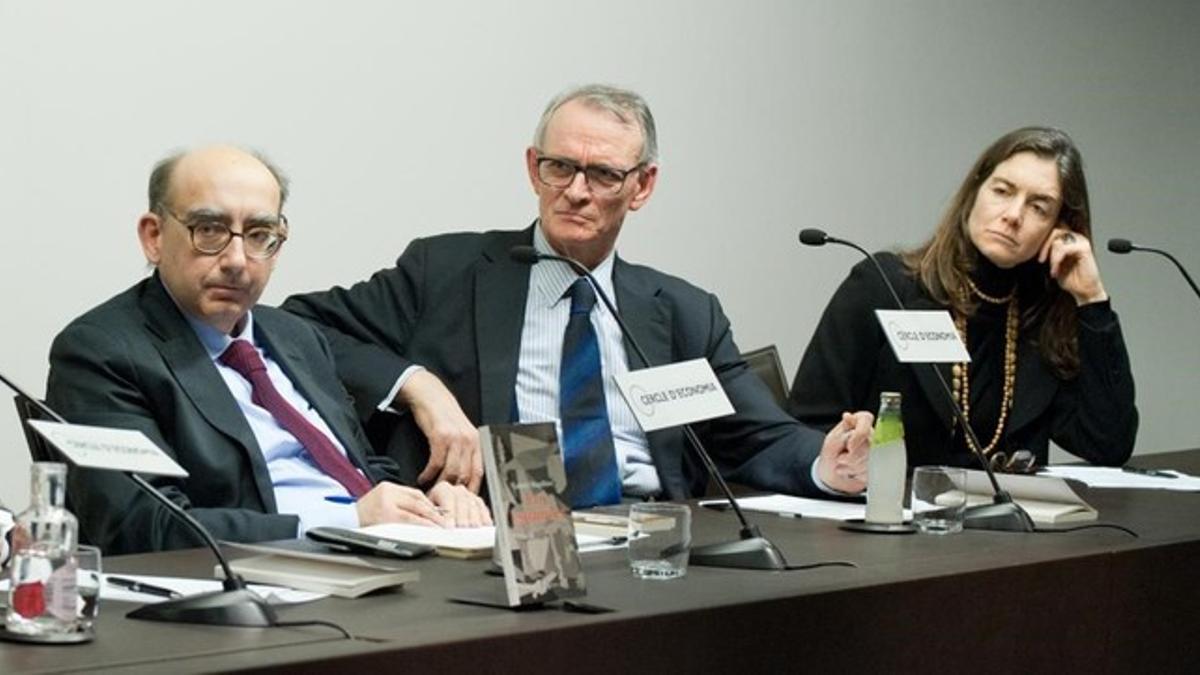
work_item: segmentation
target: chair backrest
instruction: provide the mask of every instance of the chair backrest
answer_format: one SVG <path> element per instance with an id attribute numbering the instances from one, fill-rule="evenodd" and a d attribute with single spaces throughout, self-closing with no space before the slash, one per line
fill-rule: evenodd
<path id="1" fill-rule="evenodd" d="M 781 407 L 785 404 L 788 394 L 787 379 L 775 344 L 742 353 L 742 358 L 767 386 Z"/>
<path id="2" fill-rule="evenodd" d="M 25 435 L 31 458 L 33 462 L 60 462 L 67 463 L 71 472 L 76 470 L 71 463 L 44 438 L 25 422 L 29 420 L 36 420 L 45 419 L 46 415 L 28 398 L 22 395 L 16 395 L 14 399 L 20 424 Z M 65 508 L 74 513 L 73 500 L 68 486 L 68 491 L 65 501 Z M 79 533 L 79 543 L 94 543 L 89 541 L 82 530 Z"/>
<path id="3" fill-rule="evenodd" d="M 14 399 L 19 420 L 27 442 L 31 458 L 35 462 L 47 462 L 62 461 L 52 446 L 26 422 L 31 419 L 35 420 L 44 418 L 42 413 L 32 401 L 21 395 L 16 395 Z"/>

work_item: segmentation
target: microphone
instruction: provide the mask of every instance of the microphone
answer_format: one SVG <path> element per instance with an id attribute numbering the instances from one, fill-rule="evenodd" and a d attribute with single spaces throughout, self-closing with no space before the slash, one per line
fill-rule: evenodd
<path id="1" fill-rule="evenodd" d="M 128 613 L 129 618 L 155 621 L 267 627 L 276 625 L 278 621 L 275 609 L 255 593 L 247 589 L 244 580 L 233 572 L 210 533 L 191 515 L 134 472 L 124 471 L 125 475 L 141 490 L 162 504 L 175 517 L 179 519 L 200 536 L 216 557 L 224 573 L 223 590 L 203 593 L 158 603 L 149 604 Z M 69 424 L 67 420 L 39 399 L 28 393 L 0 372 L 0 381 L 19 396 L 28 401 L 44 416 L 58 423 Z"/>
<path id="2" fill-rule="evenodd" d="M 994 492 L 993 503 L 967 508 L 964 514 L 964 528 L 1025 532 L 1034 532 L 1034 524 L 1030 517 L 999 484 L 987 458 L 982 452 L 982 445 L 970 425 L 968 419 L 956 401 L 949 386 L 942 373 L 933 363 L 926 364 L 933 373 L 957 421 L 969 439 L 968 447 L 975 453 L 989 480 Z M 855 243 L 829 236 L 820 229 L 805 229 L 800 232 L 800 242 L 806 245 L 815 246 L 831 243 L 842 245 L 855 249 L 872 262 L 899 310 L 907 309 L 875 256 Z"/>
<path id="3" fill-rule="evenodd" d="M 1181 263 L 1167 251 L 1159 249 L 1147 247 L 1137 246 L 1127 239 L 1114 238 L 1108 240 L 1107 247 L 1110 252 L 1118 254 L 1126 254 L 1132 251 L 1143 251 L 1157 254 L 1165 257 L 1173 263 L 1183 276 L 1192 289 L 1195 294 L 1200 298 L 1200 289 Z"/>
<path id="4" fill-rule="evenodd" d="M 829 242 L 829 237 L 824 231 L 812 228 L 807 228 L 800 231 L 799 236 L 801 243 L 811 246 L 822 246 Z"/>
<path id="5" fill-rule="evenodd" d="M 538 253 L 534 246 L 519 245 L 511 247 L 509 251 L 510 258 L 514 261 L 522 264 L 531 265 L 536 264 L 541 258 L 542 254 Z M 565 258 L 561 260 L 569 264 L 576 262 Z M 583 272 L 586 273 L 586 267 Z"/>
<path id="6" fill-rule="evenodd" d="M 1109 251 L 1118 254 L 1126 254 L 1136 249 L 1130 240 L 1121 238 L 1113 238 L 1108 240 L 1107 247 Z"/>
<path id="7" fill-rule="evenodd" d="M 740 522 L 740 537 L 738 541 L 721 543 L 692 548 L 689 558 L 689 564 L 700 566 L 725 567 L 749 569 L 784 570 L 789 568 L 784 557 L 775 545 L 763 536 L 757 526 L 748 522 L 728 485 L 720 473 L 710 455 L 690 424 L 683 424 L 682 431 L 709 475 L 714 481 Z M 523 264 L 532 265 L 544 260 L 559 262 L 569 266 L 580 276 L 586 278 L 618 325 L 624 338 L 630 345 L 643 366 L 649 368 L 653 365 L 629 329 L 608 296 L 585 266 L 572 258 L 538 252 L 533 246 L 519 245 L 509 249 L 511 260 Z"/>

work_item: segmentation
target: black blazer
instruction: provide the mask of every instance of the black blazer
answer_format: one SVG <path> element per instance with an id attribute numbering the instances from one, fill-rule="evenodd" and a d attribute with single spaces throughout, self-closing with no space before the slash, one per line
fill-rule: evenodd
<path id="1" fill-rule="evenodd" d="M 874 309 L 896 309 L 875 267 L 866 260 L 856 265 L 830 301 L 800 364 L 790 394 L 789 411 L 799 419 L 821 427 L 834 424 L 843 410 L 878 409 L 881 390 L 901 392 L 909 465 L 946 464 L 966 466 L 977 464 L 953 436 L 955 426 L 952 410 L 928 365 L 898 363 L 874 314 Z M 1013 405 L 998 450 L 1027 449 L 1033 451 L 1042 465 L 1048 461 L 1049 441 L 1094 464 L 1122 465 L 1132 453 L 1138 422 L 1130 365 L 1117 318 L 1106 302 L 1078 308 L 1081 372 L 1070 381 L 1059 380 L 1045 364 L 1033 342 L 1036 330 L 1022 329 L 1018 343 L 1017 370 Z M 878 259 L 908 309 L 945 309 L 928 296 L 894 253 L 879 253 Z M 948 383 L 951 364 L 939 364 Z"/>
<path id="2" fill-rule="evenodd" d="M 427 443 L 409 416 L 377 414 L 377 408 L 406 366 L 417 362 L 439 376 L 454 394 L 468 417 L 477 424 L 510 422 L 530 268 L 509 259 L 509 248 L 532 243 L 532 227 L 521 231 L 451 234 L 413 241 L 393 266 L 354 286 L 289 298 L 282 307 L 325 327 L 344 383 L 356 398 L 361 419 L 368 421 L 371 438 L 401 465 L 401 475 L 411 481 L 429 458 Z M 697 425 L 697 430 L 727 477 L 764 490 L 819 495 L 809 473 L 823 443 L 823 434 L 795 422 L 773 401 L 768 390 L 741 359 L 726 318 L 716 297 L 683 281 L 647 267 L 630 264 L 617 257 L 613 273 L 617 303 L 628 326 L 653 363 L 661 364 L 701 357 L 708 359 L 737 411 L 734 415 Z M 649 448 L 667 498 L 676 499 L 702 494 L 707 478 L 677 428 L 648 434 Z"/>
<path id="3" fill-rule="evenodd" d="M 71 422 L 141 430 L 190 472 L 187 479 L 153 478 L 149 481 L 197 518 L 218 540 L 253 541 L 296 537 L 298 517 L 278 513 L 268 469 L 249 425 L 191 326 L 154 274 L 75 320 L 56 337 L 51 350 L 47 402 Z M 378 458 L 367 461 L 369 446 L 344 390 L 339 386 L 327 343 L 311 326 L 278 309 L 254 307 L 255 336 L 324 419 L 347 450 L 352 461 L 374 481 L 396 476 L 394 464 Z M 186 526 L 172 518 L 167 509 L 139 491 L 126 477 L 113 472 L 71 469 L 68 488 L 84 537 L 110 554 L 198 546 L 202 543 Z"/>

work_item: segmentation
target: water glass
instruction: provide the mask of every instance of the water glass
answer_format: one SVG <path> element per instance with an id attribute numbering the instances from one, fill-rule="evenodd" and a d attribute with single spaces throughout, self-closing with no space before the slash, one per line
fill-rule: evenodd
<path id="1" fill-rule="evenodd" d="M 628 553 L 632 574 L 641 579 L 670 579 L 683 577 L 686 573 L 691 543 L 691 513 L 688 505 L 660 502 L 635 504 L 631 506 L 628 529 Z"/>
<path id="2" fill-rule="evenodd" d="M 80 631 L 90 631 L 98 614 L 102 574 L 101 551 L 96 546 L 78 545 L 75 554 L 77 574 L 77 589 L 79 597 L 77 605 L 77 626 Z"/>
<path id="3" fill-rule="evenodd" d="M 914 524 L 921 533 L 930 534 L 950 534 L 962 531 L 964 511 L 966 504 L 966 470 L 961 468 L 936 466 L 932 467 L 917 467 L 914 471 L 912 479 L 911 502 Z"/>

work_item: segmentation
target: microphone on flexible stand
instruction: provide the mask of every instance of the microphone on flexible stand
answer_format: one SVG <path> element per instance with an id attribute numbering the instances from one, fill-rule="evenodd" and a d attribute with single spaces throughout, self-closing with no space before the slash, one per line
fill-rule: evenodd
<path id="1" fill-rule="evenodd" d="M 158 603 L 149 604 L 130 612 L 126 615 L 131 618 L 155 621 L 266 627 L 276 625 L 278 620 L 274 609 L 254 592 L 247 589 L 244 580 L 233 572 L 210 533 L 193 517 L 136 473 L 126 470 L 124 474 L 141 490 L 162 504 L 169 512 L 200 536 L 216 557 L 224 573 L 223 590 L 203 593 Z M 0 382 L 37 408 L 42 415 L 58 423 L 69 424 L 67 420 L 43 402 L 30 394 L 0 373 Z"/>
<path id="2" fill-rule="evenodd" d="M 1135 251 L 1143 251 L 1157 254 L 1165 257 L 1173 263 L 1181 273 L 1196 295 L 1200 298 L 1200 289 L 1184 267 L 1177 259 L 1168 252 L 1160 249 L 1140 246 L 1133 244 L 1129 239 L 1116 238 L 1108 240 L 1107 247 L 1110 252 L 1118 254 L 1125 254 Z"/>
<path id="3" fill-rule="evenodd" d="M 786 561 L 775 545 L 763 536 L 757 526 L 748 522 L 730 489 L 701 441 L 689 424 L 684 424 L 681 429 L 709 475 L 715 482 L 741 524 L 740 540 L 692 548 L 688 564 L 702 566 L 778 570 L 789 569 Z M 654 366 L 630 331 L 608 296 L 585 266 L 577 261 L 568 257 L 538 252 L 532 245 L 513 246 L 509 251 L 511 259 L 519 263 L 532 265 L 544 260 L 560 262 L 569 266 L 580 276 L 586 278 L 617 323 L 623 335 L 645 368 Z"/>
<path id="4" fill-rule="evenodd" d="M 1030 517 L 999 484 L 987 458 L 981 451 L 982 447 L 967 418 L 955 399 L 941 371 L 932 363 L 928 363 L 950 406 L 956 419 L 969 439 L 968 445 L 979 460 L 994 490 L 993 503 L 966 508 L 964 516 L 964 528 L 1025 532 L 1034 532 L 1034 524 Z M 876 257 L 865 249 L 850 241 L 830 236 L 820 229 L 807 228 L 800 231 L 799 238 L 801 243 L 808 246 L 820 246 L 830 243 L 849 247 L 859 252 L 870 260 L 879 274 L 897 307 L 901 310 L 907 309 Z"/>

